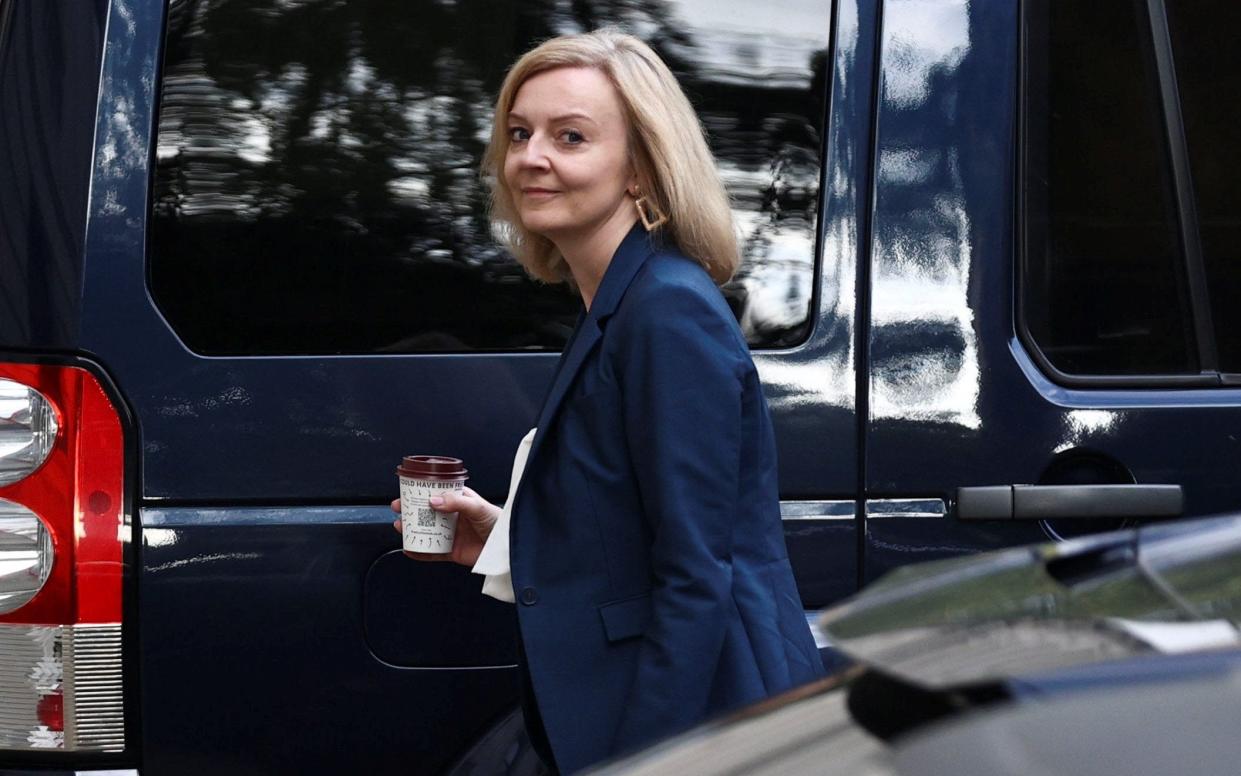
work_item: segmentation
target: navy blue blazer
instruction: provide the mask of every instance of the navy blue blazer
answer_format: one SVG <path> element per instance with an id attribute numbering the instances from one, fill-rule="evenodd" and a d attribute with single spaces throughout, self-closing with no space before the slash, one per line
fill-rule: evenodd
<path id="1" fill-rule="evenodd" d="M 825 673 L 804 615 L 787 556 L 779 508 L 775 441 L 768 408 L 745 339 L 721 294 L 702 266 L 649 237 L 637 224 L 616 251 L 590 307 L 566 349 L 544 407 L 510 517 L 510 560 L 520 631 L 537 706 L 558 768 L 565 774 L 686 729 L 706 719 L 820 677 Z"/>

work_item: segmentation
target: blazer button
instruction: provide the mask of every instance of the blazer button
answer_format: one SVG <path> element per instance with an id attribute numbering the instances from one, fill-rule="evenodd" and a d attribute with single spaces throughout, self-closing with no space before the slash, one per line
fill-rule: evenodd
<path id="1" fill-rule="evenodd" d="M 520 593 L 520 601 L 525 605 L 533 605 L 537 602 L 539 597 L 537 590 L 533 587 L 524 587 Z"/>

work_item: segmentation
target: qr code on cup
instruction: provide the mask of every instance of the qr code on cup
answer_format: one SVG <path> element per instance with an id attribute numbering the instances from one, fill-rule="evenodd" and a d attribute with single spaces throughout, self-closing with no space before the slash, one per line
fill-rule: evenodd
<path id="1" fill-rule="evenodd" d="M 436 527 L 436 512 L 428 507 L 419 507 L 416 513 L 416 523 L 417 527 Z"/>

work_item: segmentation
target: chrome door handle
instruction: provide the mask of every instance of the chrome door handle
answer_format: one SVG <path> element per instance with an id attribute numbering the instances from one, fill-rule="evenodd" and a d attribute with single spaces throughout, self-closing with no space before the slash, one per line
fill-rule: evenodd
<path id="1" fill-rule="evenodd" d="M 1008 485 L 959 488 L 957 492 L 957 517 L 962 520 L 1036 520 L 1061 519 L 1168 518 L 1183 514 L 1183 494 L 1181 485 L 1155 484 L 1105 484 L 1101 485 Z"/>

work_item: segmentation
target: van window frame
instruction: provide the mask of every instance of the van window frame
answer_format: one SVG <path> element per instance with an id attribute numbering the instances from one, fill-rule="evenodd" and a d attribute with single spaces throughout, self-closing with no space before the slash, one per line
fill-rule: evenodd
<path id="1" fill-rule="evenodd" d="M 1192 328 L 1200 370 L 1198 374 L 1168 374 L 1100 375 L 1068 373 L 1055 366 L 1039 346 L 1028 324 L 1025 312 L 1027 287 L 1026 279 L 1030 270 L 1026 192 L 1028 152 L 1026 123 L 1029 70 L 1029 3 L 1022 3 L 1019 17 L 1017 106 L 1014 137 L 1017 144 L 1016 162 L 1015 232 L 1016 272 L 1013 294 L 1015 328 L 1020 342 L 1042 372 L 1053 382 L 1071 388 L 1188 388 L 1241 386 L 1241 374 L 1221 373 L 1199 228 L 1197 208 L 1166 9 L 1163 0 L 1146 0 L 1145 4 L 1155 60 L 1167 155 L 1162 161 L 1170 166 L 1182 270 L 1185 274 Z"/>
<path id="2" fill-rule="evenodd" d="M 511 347 L 492 346 L 386 350 L 342 349 L 338 350 L 276 349 L 250 352 L 215 350 L 204 347 L 186 334 L 182 315 L 172 313 L 152 276 L 161 241 L 150 237 L 157 204 L 155 191 L 158 160 L 152 155 L 151 195 L 147 204 L 147 238 L 144 249 L 145 285 L 152 302 L 181 346 L 198 357 L 216 359 L 270 359 L 338 357 L 346 358 L 468 356 L 502 356 L 559 355 L 568 342 L 547 346 Z M 809 269 L 805 282 L 807 289 L 803 318 L 787 341 L 750 342 L 750 331 L 745 331 L 747 346 L 754 353 L 778 355 L 798 352 L 810 344 L 822 322 L 822 277 L 824 270 L 823 248 L 826 198 L 824 192 L 828 161 L 828 143 L 832 81 L 831 58 L 824 80 L 819 85 L 811 78 L 805 98 L 813 105 L 818 100 L 818 118 L 822 123 L 814 148 L 818 155 L 815 170 L 816 189 L 810 210 L 814 219 L 807 231 L 807 250 L 805 254 Z M 160 133 L 164 100 L 166 51 L 160 56 L 154 102 L 153 155 Z M 835 0 L 811 0 L 822 5 L 828 24 L 823 52 L 829 56 L 834 49 Z M 742 272 L 762 265 L 749 265 L 741 244 L 742 260 L 734 277 L 718 287 L 732 306 L 730 292 Z M 564 319 L 571 330 L 573 316 L 580 312 L 580 299 L 568 289 L 560 288 L 568 301 L 566 309 L 576 311 Z M 704 117 L 697 93 L 687 87 L 695 113 L 701 121 Z M 166 50 L 168 34 L 167 17 L 161 35 Z M 523 273 L 524 278 L 535 284 L 540 284 Z M 739 325 L 743 324 L 740 315 L 734 310 Z"/>

